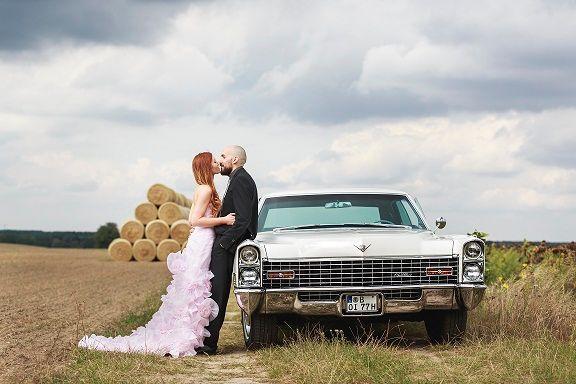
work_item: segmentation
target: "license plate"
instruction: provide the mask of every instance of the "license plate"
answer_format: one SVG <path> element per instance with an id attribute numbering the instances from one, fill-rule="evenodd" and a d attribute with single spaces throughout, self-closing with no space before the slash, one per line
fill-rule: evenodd
<path id="1" fill-rule="evenodd" d="M 365 313 L 376 313 L 379 311 L 378 306 L 378 295 L 344 295 L 345 312 L 349 314 L 352 313 L 356 313 L 360 314 Z"/>

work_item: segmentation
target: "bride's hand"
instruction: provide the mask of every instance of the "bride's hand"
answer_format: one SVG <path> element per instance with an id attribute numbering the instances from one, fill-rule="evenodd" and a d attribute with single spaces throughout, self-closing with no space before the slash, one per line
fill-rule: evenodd
<path id="1" fill-rule="evenodd" d="M 231 213 L 224 217 L 223 218 L 223 223 L 226 225 L 234 225 L 235 221 L 235 213 Z"/>

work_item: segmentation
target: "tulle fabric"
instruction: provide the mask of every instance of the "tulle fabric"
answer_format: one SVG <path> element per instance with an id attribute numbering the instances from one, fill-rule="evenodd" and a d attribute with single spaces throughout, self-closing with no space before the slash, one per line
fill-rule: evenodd
<path id="1" fill-rule="evenodd" d="M 203 346 L 204 338 L 210 336 L 209 332 L 204 328 L 218 315 L 218 306 L 214 300 L 210 298 L 211 280 L 213 275 L 209 270 L 212 246 L 214 239 L 214 229 L 208 228 L 196 227 L 189 237 L 187 245 L 182 251 L 169 254 L 167 261 L 168 268 L 173 275 L 171 283 L 168 285 L 166 294 L 161 297 L 162 302 L 159 309 L 145 326 L 140 326 L 127 336 L 107 337 L 93 334 L 84 336 L 79 342 L 78 347 L 106 351 L 133 352 L 163 355 L 169 354 L 174 358 L 178 357 L 195 355 L 195 348 Z M 210 206 L 204 216 L 210 217 Z"/>

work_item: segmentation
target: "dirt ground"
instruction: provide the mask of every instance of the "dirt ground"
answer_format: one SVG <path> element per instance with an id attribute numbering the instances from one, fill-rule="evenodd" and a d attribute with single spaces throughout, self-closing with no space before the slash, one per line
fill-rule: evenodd
<path id="1" fill-rule="evenodd" d="M 109 258 L 105 250 L 55 249 L 0 243 L 0 382 L 28 382 L 65 362 L 70 350 L 84 334 L 83 330 L 98 330 L 117 319 L 125 312 L 142 304 L 151 293 L 165 288 L 170 279 L 170 274 L 164 263 L 115 262 Z"/>

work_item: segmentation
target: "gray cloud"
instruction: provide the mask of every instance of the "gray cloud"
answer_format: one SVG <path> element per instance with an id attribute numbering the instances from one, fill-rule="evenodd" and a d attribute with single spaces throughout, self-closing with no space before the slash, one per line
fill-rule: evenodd
<path id="1" fill-rule="evenodd" d="M 526 132 L 527 140 L 522 147 L 520 152 L 523 157 L 536 164 L 560 167 L 570 170 L 576 169 L 576 112 L 568 110 L 554 110 L 546 113 L 539 119 L 526 126 Z"/>
<path id="2" fill-rule="evenodd" d="M 0 5 L 0 51 L 19 51 L 35 48 L 43 44 L 65 41 L 83 43 L 140 44 L 148 43 L 161 35 L 169 24 L 170 18 L 187 6 L 190 1 L 180 0 L 112 0 L 108 1 L 90 0 L 1 0 Z"/>

